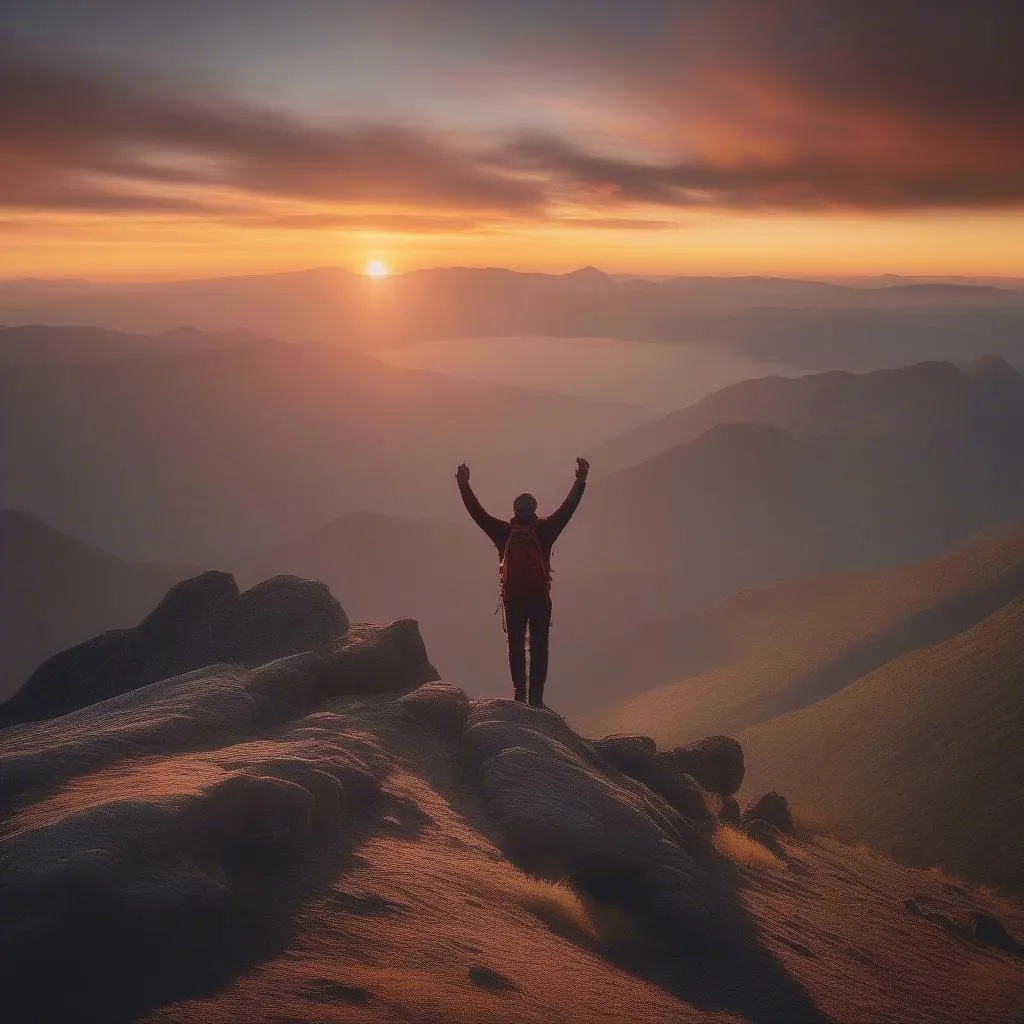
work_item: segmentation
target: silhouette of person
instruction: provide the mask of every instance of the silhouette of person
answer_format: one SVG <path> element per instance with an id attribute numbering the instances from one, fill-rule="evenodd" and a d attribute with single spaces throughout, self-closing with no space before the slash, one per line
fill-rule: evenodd
<path id="1" fill-rule="evenodd" d="M 469 514 L 496 546 L 500 560 L 501 598 L 515 700 L 542 708 L 548 666 L 550 625 L 551 621 L 550 564 L 552 547 L 578 507 L 584 491 L 590 466 L 586 459 L 578 458 L 575 481 L 562 505 L 552 515 L 537 517 L 537 501 L 532 494 L 522 493 L 513 501 L 513 519 L 506 521 L 488 515 L 469 485 L 470 471 L 466 463 L 457 467 L 456 478 L 461 496 Z M 529 637 L 529 676 L 526 665 L 527 633 Z"/>

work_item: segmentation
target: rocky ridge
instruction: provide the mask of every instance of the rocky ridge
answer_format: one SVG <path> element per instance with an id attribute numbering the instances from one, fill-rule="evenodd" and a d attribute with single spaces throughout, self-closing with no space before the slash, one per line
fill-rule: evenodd
<path id="1" fill-rule="evenodd" d="M 499 699 L 470 700 L 456 685 L 438 679 L 414 621 L 402 618 L 388 625 L 354 625 L 332 641 L 256 666 L 216 664 L 150 683 L 60 716 L 0 732 L 0 958 L 8 974 L 4 997 L 19 1021 L 98 1020 L 322 1020 L 326 1002 L 347 1019 L 548 1020 L 560 1009 L 568 1020 L 618 1019 L 804 1021 L 1001 1019 L 1024 995 L 1024 970 L 1017 945 L 1024 914 L 993 896 L 858 854 L 826 838 L 788 834 L 783 798 L 771 794 L 740 817 L 733 795 L 743 780 L 743 750 L 726 736 L 667 751 L 641 735 L 586 740 L 554 713 Z M 569 1006 L 560 980 L 568 970 L 580 984 Z M 229 589 L 211 579 L 212 607 Z M 887 940 L 865 938 L 881 925 Z"/>

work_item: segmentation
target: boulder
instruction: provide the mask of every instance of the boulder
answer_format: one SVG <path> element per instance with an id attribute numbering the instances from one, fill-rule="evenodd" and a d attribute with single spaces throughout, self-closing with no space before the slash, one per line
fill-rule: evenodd
<path id="1" fill-rule="evenodd" d="M 705 821 L 710 815 L 708 795 L 693 776 L 681 771 L 673 753 L 658 751 L 652 738 L 640 735 L 615 735 L 593 741 L 593 747 L 603 759 L 619 770 L 640 782 L 663 797 L 677 810 L 688 818 L 698 821 Z"/>
<path id="2" fill-rule="evenodd" d="M 779 793 L 773 791 L 765 794 L 750 802 L 743 813 L 743 820 L 763 822 L 773 826 L 783 832 L 792 833 L 794 828 L 792 816 L 787 799 Z"/>
<path id="3" fill-rule="evenodd" d="M 725 797 L 734 795 L 742 784 L 744 773 L 744 761 L 742 747 L 736 740 L 726 736 L 711 736 L 691 744 L 675 748 L 672 753 L 680 770 L 694 777 L 702 787 Z"/>
<path id="4" fill-rule="evenodd" d="M 525 869 L 570 878 L 597 897 L 625 902 L 672 925 L 677 931 L 710 940 L 715 932 L 714 888 L 701 862 L 710 853 L 705 835 L 664 800 L 624 774 L 610 773 L 596 747 L 579 737 L 557 716 L 505 701 L 473 701 L 464 740 L 477 766 L 486 806 L 504 829 L 510 852 Z"/>
<path id="5" fill-rule="evenodd" d="M 655 741 L 649 737 L 641 735 L 611 735 L 593 741 L 594 749 L 616 768 L 637 778 L 651 769 L 657 750 Z"/>
<path id="6" fill-rule="evenodd" d="M 28 942 L 48 945 L 71 939 L 77 951 L 101 941 L 109 944 L 103 958 L 114 964 L 134 943 L 149 936 L 182 936 L 183 949 L 194 941 L 194 928 L 211 914 L 245 914 L 255 885 L 278 884 L 299 862 L 316 858 L 323 842 L 318 833 L 358 819 L 377 797 L 391 761 L 373 736 L 345 730 L 343 718 L 331 728 L 297 727 L 282 739 L 257 739 L 190 757 L 185 784 L 173 774 L 182 770 L 173 757 L 166 762 L 171 785 L 157 772 L 138 772 L 126 793 L 112 786 L 101 803 L 69 806 L 35 820 L 0 843 L 6 869 L 0 880 L 0 954 L 7 963 Z M 114 925 L 109 931 L 97 927 L 98 921 Z"/>
<path id="7" fill-rule="evenodd" d="M 1007 930 L 1001 921 L 993 915 L 978 911 L 970 913 L 969 924 L 971 933 L 976 940 L 1000 949 L 1006 952 L 1018 954 L 1024 952 L 1024 945 L 1016 940 Z"/>
<path id="8" fill-rule="evenodd" d="M 280 721 L 294 718 L 335 697 L 407 691 L 438 678 L 438 673 L 430 662 L 416 620 L 402 618 L 385 625 L 361 624 L 350 627 L 345 635 L 328 647 L 306 652 L 260 666 L 249 675 L 246 685 L 249 691 L 270 699 Z"/>
<path id="9" fill-rule="evenodd" d="M 659 752 L 655 760 L 654 769 L 649 779 L 641 780 L 661 795 L 681 813 L 691 820 L 704 821 L 711 817 L 712 809 L 709 796 L 693 776 L 679 770 L 677 763 L 670 752 Z"/>
<path id="10" fill-rule="evenodd" d="M 467 718 L 469 702 L 465 693 L 453 684 L 441 681 L 434 681 L 425 683 L 398 699 L 400 706 L 410 715 L 446 732 L 456 733 L 464 727 Z"/>

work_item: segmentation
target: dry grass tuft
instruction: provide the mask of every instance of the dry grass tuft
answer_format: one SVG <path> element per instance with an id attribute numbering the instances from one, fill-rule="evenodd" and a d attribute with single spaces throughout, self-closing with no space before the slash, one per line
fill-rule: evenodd
<path id="1" fill-rule="evenodd" d="M 552 881 L 517 872 L 509 872 L 503 875 L 499 888 L 510 898 L 557 932 L 573 940 L 594 944 L 600 940 L 599 929 L 593 910 L 568 882 Z"/>
<path id="2" fill-rule="evenodd" d="M 758 870 L 786 870 L 786 865 L 767 848 L 740 830 L 728 825 L 720 825 L 714 835 L 714 845 L 719 853 L 741 866 Z"/>

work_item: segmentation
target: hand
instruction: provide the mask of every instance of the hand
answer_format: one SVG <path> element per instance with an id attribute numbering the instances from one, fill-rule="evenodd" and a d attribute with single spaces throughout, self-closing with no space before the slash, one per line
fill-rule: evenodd
<path id="1" fill-rule="evenodd" d="M 582 482 L 586 481 L 590 466 L 589 462 L 585 458 L 579 457 L 577 460 L 576 479 L 578 482 Z"/>
<path id="2" fill-rule="evenodd" d="M 467 464 L 463 463 L 457 468 L 455 476 L 458 483 L 468 483 L 470 476 L 470 471 Z"/>

